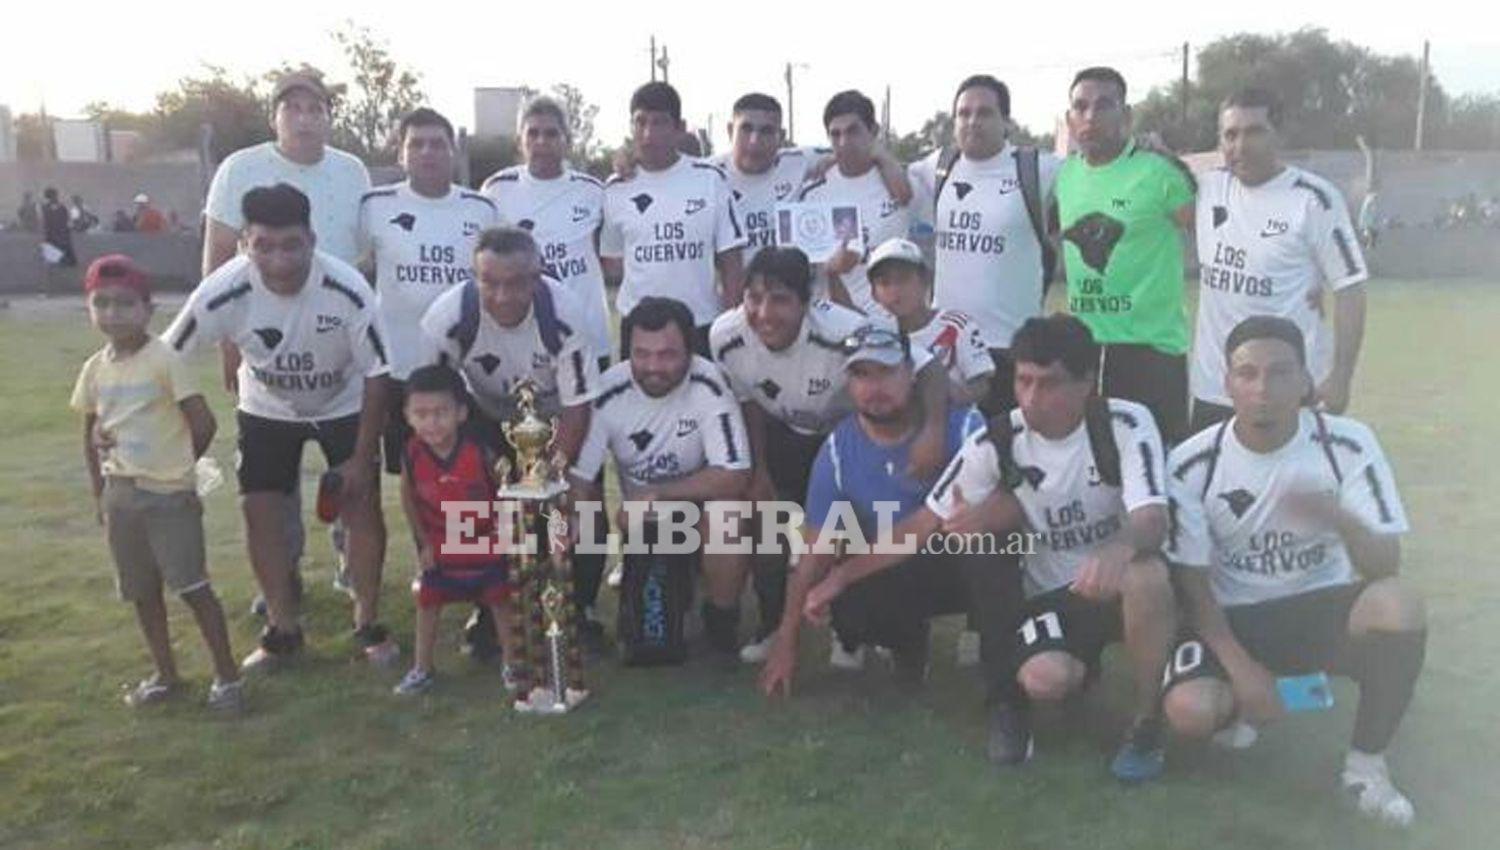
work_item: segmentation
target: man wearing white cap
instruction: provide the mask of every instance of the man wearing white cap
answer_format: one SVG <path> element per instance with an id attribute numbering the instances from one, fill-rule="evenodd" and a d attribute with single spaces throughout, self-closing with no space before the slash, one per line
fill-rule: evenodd
<path id="1" fill-rule="evenodd" d="M 144 193 L 139 193 L 134 197 L 135 212 L 132 220 L 134 231 L 142 233 L 161 233 L 167 229 L 167 221 L 164 215 L 152 205 L 149 196 Z"/>

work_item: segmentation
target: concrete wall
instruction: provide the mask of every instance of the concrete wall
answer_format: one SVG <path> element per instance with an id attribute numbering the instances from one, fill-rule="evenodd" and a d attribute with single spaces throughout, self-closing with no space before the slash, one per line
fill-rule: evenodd
<path id="1" fill-rule="evenodd" d="M 18 162 L 0 162 L 0 222 L 13 223 L 24 192 L 31 191 L 39 201 L 42 190 L 49 186 L 56 187 L 64 199 L 80 193 L 86 206 L 98 216 L 106 229 L 117 210 L 133 211 L 133 197 L 144 191 L 165 216 L 175 212 L 180 225 L 196 230 L 211 172 L 206 175 L 196 162 L 111 163 Z"/>
<path id="2" fill-rule="evenodd" d="M 75 234 L 74 245 L 79 262 L 78 268 L 66 269 L 46 266 L 41 259 L 38 234 L 0 233 L 0 292 L 29 292 L 46 291 L 76 293 L 80 291 L 82 273 L 90 261 L 99 256 L 111 253 L 129 254 L 152 273 L 155 284 L 162 289 L 188 289 L 197 284 L 201 253 L 201 242 L 195 233 L 148 234 L 130 233 L 101 233 Z"/>

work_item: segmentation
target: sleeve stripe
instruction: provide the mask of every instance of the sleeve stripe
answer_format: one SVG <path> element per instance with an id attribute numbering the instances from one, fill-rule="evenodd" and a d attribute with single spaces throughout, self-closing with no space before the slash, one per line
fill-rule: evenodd
<path id="1" fill-rule="evenodd" d="M 188 341 L 196 331 L 198 323 L 195 317 L 189 316 L 177 336 L 172 343 L 172 347 L 177 351 L 181 352 Z"/>
<path id="2" fill-rule="evenodd" d="M 1351 246 L 1347 237 L 1341 228 L 1336 227 L 1332 233 L 1333 238 L 1346 268 L 1347 275 L 1352 276 L 1360 274 L 1362 270 L 1356 260 Z"/>
<path id="3" fill-rule="evenodd" d="M 947 489 L 955 480 L 963 467 L 964 460 L 961 455 L 957 459 L 947 473 L 932 492 L 931 498 L 936 501 L 941 501 L 945 498 Z"/>
<path id="4" fill-rule="evenodd" d="M 1393 523 L 1393 516 L 1373 464 L 1365 467 L 1365 475 L 1378 508 L 1381 522 L 1386 524 Z"/>
<path id="5" fill-rule="evenodd" d="M 1154 496 L 1162 495 L 1153 471 L 1153 455 L 1150 445 L 1146 442 L 1140 442 L 1139 447 L 1143 465 L 1143 471 L 1147 482 L 1149 495 Z"/>
<path id="6" fill-rule="evenodd" d="M 1180 532 L 1179 505 L 1176 499 L 1168 497 L 1168 533 L 1167 550 L 1175 555 L 1179 547 Z"/>
<path id="7" fill-rule="evenodd" d="M 572 363 L 575 374 L 575 394 L 580 395 L 586 392 L 587 388 L 584 373 L 584 367 L 582 353 L 580 350 L 575 349 L 572 356 Z"/>
<path id="8" fill-rule="evenodd" d="M 718 417 L 726 447 L 728 462 L 739 463 L 739 451 L 735 442 L 730 417 L 730 412 L 720 412 Z"/>
<path id="9" fill-rule="evenodd" d="M 205 307 L 206 311 L 214 311 L 231 301 L 248 294 L 251 289 L 251 283 L 245 281 L 207 301 Z"/>
<path id="10" fill-rule="evenodd" d="M 374 326 L 367 326 L 367 336 L 377 356 L 382 364 L 388 364 L 388 361 L 385 348 Z"/>

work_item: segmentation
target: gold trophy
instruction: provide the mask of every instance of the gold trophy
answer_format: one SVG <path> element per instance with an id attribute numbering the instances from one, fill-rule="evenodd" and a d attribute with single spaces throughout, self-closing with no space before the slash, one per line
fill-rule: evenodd
<path id="1" fill-rule="evenodd" d="M 534 384 L 526 380 L 516 387 L 517 411 L 515 419 L 502 424 L 502 433 L 515 452 L 515 464 L 503 457 L 495 464 L 499 500 L 517 502 L 523 540 L 538 539 L 545 548 L 522 547 L 512 562 L 512 577 L 518 588 L 519 622 L 515 624 L 522 648 L 518 692 L 514 705 L 518 712 L 550 715 L 566 713 L 589 697 L 583 681 L 582 659 L 572 607 L 573 588 L 568 521 L 564 512 L 567 459 L 552 446 L 556 426 L 537 414 Z"/>

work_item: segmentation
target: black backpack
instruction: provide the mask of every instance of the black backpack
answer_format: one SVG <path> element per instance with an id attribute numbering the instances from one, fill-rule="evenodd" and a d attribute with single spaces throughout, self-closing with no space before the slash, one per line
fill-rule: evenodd
<path id="1" fill-rule="evenodd" d="M 533 292 L 533 309 L 544 346 L 550 354 L 555 355 L 561 350 L 564 336 L 572 330 L 558 319 L 551 291 L 545 277 L 537 282 Z M 464 283 L 461 297 L 459 322 L 450 329 L 448 336 L 458 342 L 460 363 L 451 365 L 458 367 L 467 356 L 477 339 L 482 309 L 476 284 L 472 281 Z"/>
<path id="2" fill-rule="evenodd" d="M 1018 180 L 1034 233 L 1041 250 L 1043 292 L 1055 280 L 1057 257 L 1055 247 L 1047 235 L 1049 212 L 1044 208 L 1039 165 L 1039 150 L 1032 146 L 1016 146 L 1012 152 L 1016 162 Z M 935 171 L 934 210 L 935 216 L 937 202 L 961 154 L 957 148 L 947 147 L 940 153 Z"/>
<path id="3" fill-rule="evenodd" d="M 1333 440 L 1327 428 L 1326 418 L 1321 410 L 1313 409 L 1317 429 L 1316 440 L 1320 445 L 1338 484 L 1342 485 L 1343 480 L 1342 470 L 1333 451 Z M 1211 450 L 1208 456 L 1208 469 L 1201 488 L 1200 498 L 1207 499 L 1209 489 L 1216 471 L 1225 434 L 1232 421 L 1232 417 L 1220 423 L 1216 432 Z"/>
<path id="4" fill-rule="evenodd" d="M 1121 487 L 1120 456 L 1112 425 L 1112 415 L 1106 398 L 1092 395 L 1086 402 L 1084 420 L 1096 470 L 1101 481 L 1107 486 Z M 996 452 L 1003 485 L 1014 492 L 1025 479 L 1024 474 L 1014 460 L 1013 441 L 1017 431 L 1012 426 L 1009 412 L 992 417 L 988 425 L 986 437 L 992 444 Z"/>

